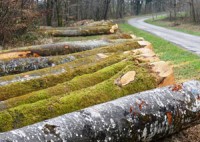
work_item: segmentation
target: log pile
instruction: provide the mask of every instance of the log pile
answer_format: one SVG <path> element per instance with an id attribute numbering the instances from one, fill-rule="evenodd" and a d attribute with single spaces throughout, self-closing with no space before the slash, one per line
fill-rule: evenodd
<path id="1" fill-rule="evenodd" d="M 168 133 L 155 131 L 155 134 L 149 134 L 149 124 L 154 125 L 157 120 L 159 124 L 172 115 L 174 117 L 179 113 L 169 107 L 169 114 L 164 110 L 157 110 L 158 107 L 146 106 L 154 103 L 159 106 L 162 102 L 156 100 L 163 100 L 166 94 L 170 94 L 168 88 L 160 89 L 146 93 L 142 93 L 141 99 L 139 93 L 130 97 L 124 97 L 128 95 L 160 87 L 171 85 L 175 83 L 173 69 L 167 62 L 161 61 L 154 51 L 152 44 L 144 40 L 133 35 L 123 34 L 114 34 L 107 39 L 67 42 L 44 45 L 33 46 L 4 51 L 0 52 L 0 77 L 0 133 L 0 140 L 5 141 L 26 141 L 30 139 L 37 142 L 39 139 L 49 141 L 61 141 L 65 139 L 68 141 L 88 141 L 109 140 L 113 141 L 130 140 L 144 140 L 154 139 L 154 135 L 159 138 L 168 134 L 176 132 L 179 128 L 175 129 L 167 126 L 166 131 L 171 131 Z M 100 22 L 94 22 L 87 25 L 88 27 L 99 26 L 107 26 L 111 24 Z M 177 127 L 176 122 L 181 126 L 185 123 L 179 123 L 178 119 L 164 122 Z M 173 108 L 181 107 L 177 99 L 177 104 L 173 104 Z M 166 99 L 172 100 L 177 98 L 169 95 Z M 117 109 L 119 102 L 123 102 L 122 104 L 123 108 Z M 108 104 L 110 108 L 108 110 L 102 106 Z M 101 120 L 104 120 L 108 125 L 105 127 Z M 106 103 L 93 108 L 92 106 L 102 103 Z M 162 116 L 159 120 L 157 117 L 157 112 Z M 106 102 L 119 98 L 119 100 L 107 103 Z M 68 137 L 68 131 L 72 132 L 72 136 Z M 178 86 L 178 90 L 184 88 L 184 86 Z M 139 105 L 139 111 L 133 111 Z M 93 115 L 87 116 L 87 111 Z M 196 119 L 193 115 L 192 116 L 191 121 Z M 165 118 L 161 113 L 167 113 Z M 74 118 L 76 114 L 78 123 Z M 90 123 L 87 118 L 92 118 Z M 147 117 L 143 117 L 143 113 L 147 115 Z M 45 31 L 52 28 L 42 29 Z M 104 132 L 103 127 L 108 129 Z M 84 128 L 87 133 L 83 134 Z M 156 114 L 152 113 L 154 108 Z M 52 120 L 46 122 L 47 118 Z M 148 101 L 148 94 L 151 95 Z M 21 131 L 24 135 L 21 138 Z M 188 107 L 183 107 L 183 111 Z M 9 130 L 11 132 L 2 133 Z M 130 109 L 128 114 L 127 107 Z M 52 119 L 54 116 L 59 118 Z M 97 128 L 95 130 L 91 125 Z M 103 130 L 100 135 L 100 129 Z M 55 121 L 55 125 L 51 124 Z M 64 120 L 61 123 L 60 119 Z M 185 94 L 181 92 L 180 95 Z M 102 116 L 103 113 L 107 115 Z M 58 29 L 64 31 L 63 29 Z M 37 122 L 44 121 L 40 123 Z"/>
<path id="2" fill-rule="evenodd" d="M 41 33 L 48 34 L 46 35 L 51 35 L 57 37 L 66 37 L 83 36 L 99 35 L 106 34 L 113 34 L 117 32 L 118 28 L 119 28 L 117 24 L 116 24 L 111 21 L 101 21 L 99 22 L 91 22 L 82 26 L 70 27 L 55 28 L 51 27 L 40 27 Z"/>
<path id="3" fill-rule="evenodd" d="M 200 89 L 200 81 L 191 81 L 182 84 L 144 92 L 128 96 L 109 102 L 94 106 L 75 112 L 67 114 L 45 121 L 26 127 L 8 132 L 2 133 L 0 135 L 0 141 L 12 141 L 14 140 L 22 142 L 29 141 L 70 141 L 134 141 L 145 141 L 157 140 L 162 137 L 168 135 L 175 133 L 192 126 L 200 123 L 200 103 L 199 99 Z M 4 116 L 6 116 L 5 112 Z"/>

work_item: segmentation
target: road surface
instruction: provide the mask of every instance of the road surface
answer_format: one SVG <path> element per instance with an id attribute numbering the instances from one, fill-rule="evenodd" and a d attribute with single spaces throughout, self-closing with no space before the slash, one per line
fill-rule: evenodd
<path id="1" fill-rule="evenodd" d="M 129 20 L 128 21 L 129 24 L 133 26 L 143 30 L 149 32 L 162 38 L 166 40 L 176 44 L 180 46 L 181 47 L 185 48 L 185 49 L 197 54 L 200 55 L 200 36 L 196 36 L 180 32 L 176 31 L 161 27 L 149 24 L 144 22 L 147 19 L 151 18 L 150 16 L 146 16 L 146 17 L 133 18 Z"/>

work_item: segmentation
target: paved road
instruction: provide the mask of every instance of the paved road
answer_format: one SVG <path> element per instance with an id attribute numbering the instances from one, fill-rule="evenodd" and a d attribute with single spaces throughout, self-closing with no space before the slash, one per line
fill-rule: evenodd
<path id="1" fill-rule="evenodd" d="M 200 55 L 200 36 L 195 36 L 188 34 L 176 31 L 161 27 L 149 24 L 144 22 L 147 19 L 152 18 L 149 16 L 147 17 L 145 17 L 133 18 L 128 21 L 129 24 L 140 29 L 147 31 L 158 36 L 163 38 L 164 39 L 176 44 L 180 46 L 181 47 L 185 48 L 185 49 L 195 53 L 199 55 Z"/>

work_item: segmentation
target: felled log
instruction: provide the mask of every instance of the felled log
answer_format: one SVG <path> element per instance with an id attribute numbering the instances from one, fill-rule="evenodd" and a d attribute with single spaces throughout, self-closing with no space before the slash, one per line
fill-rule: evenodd
<path id="1" fill-rule="evenodd" d="M 89 87 L 104 81 L 110 78 L 119 72 L 124 68 L 129 65 L 133 63 L 132 62 L 122 61 L 120 62 L 104 68 L 96 72 L 90 74 L 86 74 L 81 76 L 78 76 L 71 80 L 46 89 L 29 93 L 21 96 L 16 96 L 13 98 L 3 101 L 0 102 L 0 111 L 10 108 L 18 106 L 24 104 L 33 103 L 42 100 L 47 99 L 53 96 L 57 96 L 72 92 L 78 90 Z"/>
<path id="2" fill-rule="evenodd" d="M 143 39 L 136 37 L 130 34 L 126 34 L 116 33 L 118 34 L 105 35 L 100 38 L 105 40 L 110 39 L 112 40 L 113 39 L 134 39 L 136 41 L 142 41 Z"/>
<path id="3" fill-rule="evenodd" d="M 174 80 L 174 75 L 173 68 L 167 63 L 163 61 L 157 61 L 159 62 L 154 62 L 149 64 L 152 71 L 152 72 L 156 72 L 156 73 L 155 77 L 157 78 L 159 86 L 161 87 L 165 86 L 170 83 L 176 83 L 174 82 L 175 78 Z"/>
<path id="4" fill-rule="evenodd" d="M 85 19 L 87 20 L 82 20 L 74 23 L 69 26 L 71 26 L 75 27 L 79 26 L 83 26 L 89 24 L 89 23 L 93 23 L 95 21 L 93 20 L 89 20 Z"/>
<path id="5" fill-rule="evenodd" d="M 119 39 L 117 40 L 95 40 L 81 41 L 65 42 L 50 44 L 40 45 L 24 47 L 10 50 L 5 50 L 0 52 L 0 60 L 5 59 L 21 58 L 34 57 L 47 56 L 60 55 L 71 54 L 69 53 L 79 52 L 105 46 L 112 45 L 120 43 L 124 43 L 130 41 L 129 39 Z"/>
<path id="6" fill-rule="evenodd" d="M 10 75 L 15 74 L 21 73 L 29 71 L 36 70 L 49 67 L 52 67 L 59 64 L 69 62 L 75 60 L 75 58 L 68 56 L 69 57 L 62 60 L 61 60 L 62 58 L 57 57 L 58 60 L 56 60 L 56 58 L 47 57 L 31 58 L 14 59 L 6 61 L 0 61 L 0 76 Z"/>
<path id="7" fill-rule="evenodd" d="M 101 20 L 103 21 L 98 21 L 90 22 L 83 25 L 86 26 L 93 26 L 91 27 L 98 26 L 110 26 L 114 25 L 114 22 L 111 20 Z"/>
<path id="8" fill-rule="evenodd" d="M 77 73 L 77 69 L 73 69 L 65 73 L 54 76 L 53 74 L 51 75 L 45 76 L 38 78 L 32 78 L 32 76 L 34 77 L 34 74 L 31 75 L 30 72 L 28 76 L 26 74 L 28 73 L 22 74 L 20 77 L 19 75 L 11 76 L 0 78 L 2 80 L 1 85 L 5 85 L 1 87 L 0 88 L 1 92 L 0 93 L 0 101 L 5 100 L 14 97 L 26 94 L 30 92 L 35 91 L 56 85 L 57 83 L 61 83 L 67 81 L 73 76 L 76 76 Z M 155 69 L 150 63 L 144 64 L 144 65 L 148 67 L 149 71 L 149 73 L 153 75 L 157 78 L 157 82 L 158 86 L 163 86 L 174 83 L 173 71 L 171 66 L 164 62 L 165 63 L 160 64 L 159 63 Z M 113 63 L 116 63 L 117 60 L 118 62 L 123 59 L 129 57 L 133 60 L 137 59 L 137 57 L 130 55 L 125 54 L 125 55 L 120 56 L 116 55 L 112 55 L 111 57 L 107 57 L 105 58 L 99 57 L 110 65 Z M 162 70 L 161 66 L 160 68 L 159 66 L 164 64 L 166 69 Z M 81 73 L 85 71 L 86 70 L 87 72 L 87 66 L 86 69 L 82 69 L 80 72 L 78 67 L 78 71 Z M 8 84 L 11 84 L 7 86 L 4 86 Z M 8 89 L 10 88 L 16 88 L 14 89 Z M 85 59 L 81 60 L 84 62 Z M 19 82 L 17 83 L 12 83 L 14 82 Z M 41 73 L 45 73 L 44 71 Z M 93 65 L 96 64 L 95 62 Z M 25 81 L 27 81 L 26 82 L 22 82 Z M 40 84 L 37 83 L 40 82 Z M 25 80 L 30 80 L 28 81 Z"/>
<path id="9" fill-rule="evenodd" d="M 29 71 L 36 70 L 44 68 L 51 67 L 73 61 L 77 59 L 84 58 L 93 55 L 98 55 L 98 53 L 106 53 L 122 52 L 126 50 L 130 50 L 133 46 L 137 48 L 137 45 L 139 48 L 139 45 L 134 41 L 136 40 L 125 40 L 127 41 L 123 43 L 124 40 L 118 40 L 119 44 L 118 45 L 116 41 L 115 40 L 116 44 L 103 47 L 99 48 L 94 48 L 96 49 L 80 52 L 71 54 L 60 56 L 41 57 L 33 58 L 24 58 L 14 59 L 8 60 L 10 59 L 0 61 L 0 76 L 10 75 L 18 73 L 21 73 Z"/>
<path id="10" fill-rule="evenodd" d="M 0 100 L 2 101 L 11 98 L 29 93 L 35 91 L 43 89 L 57 85 L 58 83 L 62 83 L 70 80 L 78 75 L 84 75 L 82 74 L 92 73 L 107 66 L 109 66 L 122 60 L 126 58 L 126 56 L 119 54 L 115 54 L 111 56 L 103 59 L 97 58 L 100 60 L 96 62 L 93 61 L 95 60 L 87 60 L 93 63 L 89 63 L 91 64 L 86 63 L 86 59 L 81 59 L 82 63 L 85 64 L 76 68 L 71 68 L 69 64 L 65 65 L 65 70 L 61 70 L 60 74 L 55 74 L 55 71 L 54 73 L 51 67 L 49 70 L 49 68 L 36 71 L 33 71 L 26 73 L 15 75 L 3 77 L 0 78 Z M 71 61 L 72 66 L 74 66 L 72 62 Z M 52 74 L 49 74 L 49 72 L 52 72 Z M 40 75 L 43 74 L 43 76 Z"/>
<path id="11" fill-rule="evenodd" d="M 32 124 L 43 120 L 61 115 L 67 113 L 82 109 L 83 108 L 112 100 L 129 94 L 138 92 L 155 88 L 157 86 L 155 77 L 150 74 L 147 69 L 131 64 L 111 78 L 103 82 L 87 88 L 69 93 L 70 94 L 64 94 L 61 96 L 55 96 L 48 99 L 43 100 L 33 103 L 23 105 L 8 109 L 0 113 L 0 118 L 4 117 L 5 118 L 11 116 L 10 121 L 0 121 L 0 130 L 5 129 L 6 131 L 8 130 L 17 128 Z M 116 80 L 121 79 L 122 75 L 130 71 L 134 71 L 137 73 L 134 80 L 130 81 L 129 83 L 124 86 L 119 86 L 121 85 L 116 84 Z M 18 117 L 19 114 L 24 117 Z M 9 112 L 9 115 L 6 114 Z"/>
<path id="12" fill-rule="evenodd" d="M 101 60 L 101 57 L 99 57 L 95 54 L 93 54 L 91 57 L 91 53 L 94 53 L 97 51 L 101 51 L 104 53 L 107 52 L 111 53 L 113 51 L 117 53 L 123 51 L 140 48 L 140 45 L 136 42 L 128 42 L 124 44 L 119 44 L 103 48 L 100 50 L 96 50 L 96 51 L 92 50 L 89 52 L 84 52 L 80 54 L 74 54 L 74 56 L 79 57 L 77 56 L 83 57 L 81 56 L 86 56 L 86 58 L 81 58 L 72 62 L 65 64 L 60 65 L 49 68 L 33 71 L 25 73 L 13 75 L 8 77 L 1 77 L 0 80 L 0 86 L 9 84 L 13 82 L 26 80 L 36 76 L 37 78 L 40 77 L 45 76 L 50 74 L 54 74 L 63 72 L 69 68 L 76 67 L 85 64 L 91 63 L 95 63 L 95 61 Z"/>
<path id="13" fill-rule="evenodd" d="M 116 24 L 112 25 L 108 25 L 96 26 L 80 27 L 76 29 L 55 29 L 42 31 L 46 34 L 51 35 L 57 37 L 67 37 L 86 36 L 97 35 L 108 34 L 112 34 L 116 33 L 116 32 L 118 29 L 118 25 Z"/>
<path id="14" fill-rule="evenodd" d="M 40 141 L 52 141 L 56 142 L 61 141 L 129 141 L 136 141 L 134 142 L 157 140 L 192 126 L 200 123 L 200 81 L 191 81 L 182 84 L 144 92 L 128 96 L 109 102 L 91 107 L 75 112 L 67 114 L 29 126 L 23 128 L 0 134 L 0 140 L 13 142 L 18 141 L 22 142 L 29 141 L 39 142 Z M 12 116 L 8 116 L 6 120 L 9 122 Z"/>
<path id="15" fill-rule="evenodd" d="M 146 41 L 138 41 L 139 44 L 143 47 L 148 48 L 152 50 L 153 48 L 152 44 L 150 42 Z"/>
<path id="16" fill-rule="evenodd" d="M 162 61 L 158 58 L 152 49 L 152 47 L 150 43 L 148 43 L 148 45 L 143 48 L 137 49 L 135 49 L 131 51 L 124 52 L 125 54 L 129 54 L 133 53 L 133 54 L 135 57 L 136 61 L 140 62 L 139 63 L 143 62 L 147 62 L 148 65 L 150 69 L 153 74 L 157 79 L 157 84 L 160 84 L 157 86 L 162 87 L 170 84 L 174 84 L 175 82 L 173 67 L 169 65 L 169 63 Z"/>
<path id="17" fill-rule="evenodd" d="M 126 62 L 128 61 L 127 59 L 125 63 L 124 61 L 121 62 L 106 68 L 107 69 L 102 69 L 102 70 L 104 74 L 104 70 L 108 70 L 105 74 L 105 77 L 102 73 L 101 75 L 101 70 L 96 73 L 85 75 L 82 77 L 78 77 L 71 81 L 49 88 L 40 91 L 34 92 L 17 97 L 17 94 L 14 98 L 8 99 L 10 100 L 1 101 L 0 106 L 0 110 L 6 109 L 12 107 L 23 104 L 27 103 L 31 103 L 35 102 L 39 100 L 46 99 L 52 96 L 56 96 L 67 93 L 73 91 L 73 87 L 81 89 L 83 87 L 82 86 L 86 85 L 86 87 L 90 87 L 88 85 L 92 83 L 92 84 L 99 80 L 99 78 L 101 78 L 100 80 L 106 80 L 106 74 L 110 74 L 109 72 L 110 70 L 112 74 L 112 70 L 113 68 L 113 73 L 117 72 L 115 68 L 118 66 L 121 67 L 121 66 L 126 64 L 127 66 L 133 62 Z M 140 49 L 136 49 L 131 52 L 138 56 L 133 56 L 136 60 L 141 59 L 144 55 L 146 56 L 145 61 L 143 66 L 147 66 L 148 69 L 150 74 L 151 74 L 156 77 L 157 82 L 157 86 L 161 87 L 162 86 L 170 85 L 175 83 L 174 80 L 174 76 L 172 67 L 168 65 L 168 63 L 162 61 L 158 61 L 148 60 L 146 60 L 153 57 L 151 56 L 155 56 L 155 53 L 151 50 L 147 48 L 142 48 Z M 136 71 L 130 71 L 132 72 L 126 74 L 121 78 L 117 84 L 120 86 L 123 86 L 135 79 L 135 75 L 131 73 Z M 129 56 L 132 54 L 128 50 L 129 54 L 125 53 L 127 54 L 124 56 Z M 73 83 L 75 80 L 76 84 Z M 103 56 L 104 58 L 104 54 L 100 56 Z M 139 63 L 142 64 L 142 62 Z M 69 88 L 72 87 L 71 89 Z"/>
<path id="18" fill-rule="evenodd" d="M 151 48 L 150 50 L 148 46 L 145 46 L 145 48 L 142 48 L 130 51 L 131 52 L 135 55 L 138 62 L 155 62 L 160 61 L 159 57 L 158 57 Z"/>

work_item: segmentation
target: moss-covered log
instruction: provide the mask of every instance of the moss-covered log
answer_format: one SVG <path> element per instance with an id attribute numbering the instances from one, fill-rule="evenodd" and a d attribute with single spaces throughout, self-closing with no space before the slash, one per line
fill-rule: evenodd
<path id="1" fill-rule="evenodd" d="M 50 44 L 39 45 L 24 47 L 19 48 L 15 49 L 8 50 L 4 50 L 0 52 L 0 59 L 7 59 L 20 58 L 35 57 L 44 56 L 63 55 L 78 52 L 89 50 L 100 47 L 111 45 L 128 42 L 132 40 L 130 39 L 117 39 L 115 40 L 95 40 L 81 41 L 65 42 Z"/>
<path id="2" fill-rule="evenodd" d="M 133 47 L 134 48 L 140 47 L 135 42 L 134 40 L 127 40 L 127 41 L 123 43 L 119 43 L 121 42 L 119 39 L 118 43 L 119 42 L 118 44 L 110 45 L 104 47 L 98 48 L 94 48 L 96 49 L 80 52 L 71 54 L 60 56 L 41 57 L 33 58 L 22 58 L 18 59 L 4 60 L 0 61 L 0 76 L 8 75 L 26 72 L 29 71 L 36 70 L 49 67 L 52 67 L 56 65 L 62 64 L 73 61 L 77 59 L 84 58 L 92 55 L 96 55 L 99 53 L 107 53 L 116 52 L 114 53 L 122 52 L 125 50 L 129 50 Z"/>
<path id="3" fill-rule="evenodd" d="M 43 90 L 37 91 L 24 95 L 17 97 L 16 97 L 3 101 L 0 102 L 0 111 L 13 107 L 24 104 L 33 103 L 40 100 L 47 99 L 53 96 L 56 96 L 71 92 L 76 90 L 80 90 L 80 89 L 89 87 L 99 83 L 110 78 L 116 74 L 117 73 L 121 71 L 124 67 L 129 65 L 133 63 L 132 62 L 122 61 L 118 63 L 117 63 L 102 69 L 96 72 L 90 74 L 86 74 L 81 76 L 78 76 L 73 79 L 69 81 Z"/>
<path id="4" fill-rule="evenodd" d="M 50 74 L 56 74 L 64 72 L 70 69 L 71 68 L 86 64 L 90 63 L 94 63 L 93 64 L 97 61 L 102 59 L 102 57 L 97 56 L 99 55 L 95 55 L 89 56 L 89 55 L 93 52 L 95 52 L 96 51 L 91 51 L 91 52 L 84 52 L 83 55 L 81 54 L 76 54 L 76 56 L 85 56 L 88 55 L 88 57 L 84 58 L 81 58 L 72 62 L 56 66 L 50 68 L 42 69 L 25 73 L 13 75 L 11 76 L 1 77 L 0 80 L 0 86 L 9 84 L 15 82 L 20 81 L 29 80 L 33 78 L 38 78 L 44 76 L 46 76 Z M 110 52 L 115 51 L 113 52 L 118 51 L 115 49 L 119 49 L 119 51 L 124 51 L 125 51 L 133 49 L 140 48 L 140 45 L 136 42 L 131 42 L 129 43 L 116 45 L 106 48 L 100 51 L 106 51 Z"/>
<path id="5" fill-rule="evenodd" d="M 46 34 L 51 35 L 57 37 L 66 37 L 83 36 L 99 35 L 106 34 L 111 34 L 115 33 L 118 29 L 118 25 L 116 24 L 114 25 L 109 25 L 93 26 L 88 26 L 71 29 L 55 29 L 43 30 L 41 31 L 45 33 Z"/>
<path id="6" fill-rule="evenodd" d="M 153 140 L 158 141 L 159 138 L 162 138 L 182 130 L 200 123 L 200 104 L 199 100 L 200 88 L 200 82 L 196 81 L 191 81 L 182 84 L 184 85 L 173 86 L 152 90 L 128 96 L 109 102 L 84 109 L 83 110 L 71 113 L 48 120 L 26 127 L 8 132 L 2 133 L 0 135 L 0 140 L 12 142 L 17 141 L 23 142 L 30 141 L 38 142 L 43 141 L 52 141 L 56 142 L 63 141 L 124 141 L 128 142 L 151 141 Z M 12 122 L 12 116 L 5 112 L 3 116 L 5 117 L 4 121 Z M 178 88 L 180 89 L 173 89 Z"/>
<path id="7" fill-rule="evenodd" d="M 1 78 L 1 85 L 5 85 L 4 86 L 0 86 L 0 101 L 5 100 L 13 97 L 22 95 L 35 91 L 43 89 L 54 86 L 59 83 L 62 83 L 68 81 L 77 76 L 89 73 L 92 73 L 107 66 L 109 66 L 122 60 L 126 58 L 126 56 L 120 54 L 118 55 L 113 55 L 104 59 L 100 59 L 98 62 L 94 63 L 94 60 L 91 60 L 92 63 L 75 68 L 71 68 L 69 64 L 66 65 L 67 70 L 63 73 L 57 74 L 53 74 L 46 76 L 45 76 L 38 78 L 38 76 L 34 75 L 35 71 L 33 71 L 26 76 L 26 74 L 16 75 L 12 76 L 8 76 Z M 81 60 L 85 62 L 85 58 Z M 45 69 L 42 73 L 46 73 Z M 33 74 L 32 75 L 32 76 L 29 75 Z M 72 62 L 71 63 L 73 66 Z"/>
<path id="8" fill-rule="evenodd" d="M 0 112 L 0 118 L 3 118 L 0 121 L 0 130 L 4 131 L 17 128 L 35 123 L 43 120 L 61 115 L 67 113 L 82 109 L 83 108 L 112 100 L 129 94 L 138 92 L 151 89 L 157 87 L 157 82 L 155 78 L 151 75 L 147 69 L 142 67 L 137 66 L 133 65 L 128 66 L 124 69 L 111 78 L 105 81 L 94 86 L 66 94 L 59 96 L 55 96 L 48 99 L 29 104 L 26 104 Z M 130 82 L 125 86 L 122 87 L 115 84 L 116 79 L 117 79 L 127 72 L 133 70 L 137 73 L 134 81 Z M 4 121 L 4 119 L 9 117 L 12 118 L 8 121 Z"/>

